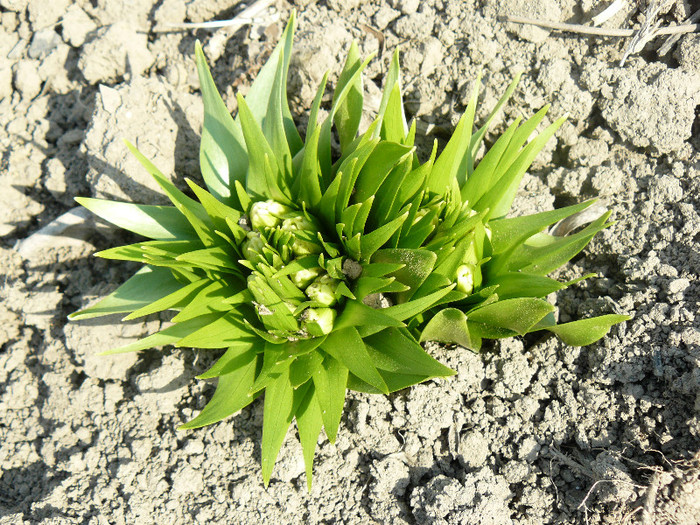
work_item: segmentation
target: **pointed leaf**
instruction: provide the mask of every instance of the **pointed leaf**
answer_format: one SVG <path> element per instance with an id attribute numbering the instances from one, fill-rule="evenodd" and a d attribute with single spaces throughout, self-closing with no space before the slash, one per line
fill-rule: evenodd
<path id="1" fill-rule="evenodd" d="M 321 367 L 317 369 L 313 376 L 313 381 L 326 435 L 331 443 L 335 443 L 345 401 L 346 389 L 349 370 L 329 354 L 324 360 Z"/>
<path id="2" fill-rule="evenodd" d="M 239 355 L 236 360 L 235 367 L 228 373 L 219 377 L 215 393 L 202 411 L 192 420 L 179 427 L 180 430 L 197 428 L 218 422 L 234 414 L 255 400 L 256 395 L 249 395 L 249 391 L 254 381 L 258 356 L 252 348 Z"/>
<path id="3" fill-rule="evenodd" d="M 101 218 L 119 227 L 151 239 L 161 240 L 180 239 L 197 239 L 197 234 L 184 216 L 174 206 L 161 206 L 143 205 L 99 199 L 76 197 L 77 202 Z"/>
<path id="4" fill-rule="evenodd" d="M 353 373 L 373 386 L 386 393 L 387 387 L 371 361 L 364 343 L 355 328 L 350 327 L 334 331 L 329 335 L 321 347 L 326 352 L 336 359 Z"/>
<path id="5" fill-rule="evenodd" d="M 545 329 L 554 333 L 566 344 L 572 346 L 585 346 L 593 343 L 605 336 L 613 325 L 632 319 L 628 315 L 611 314 L 600 316 L 547 327 Z"/>

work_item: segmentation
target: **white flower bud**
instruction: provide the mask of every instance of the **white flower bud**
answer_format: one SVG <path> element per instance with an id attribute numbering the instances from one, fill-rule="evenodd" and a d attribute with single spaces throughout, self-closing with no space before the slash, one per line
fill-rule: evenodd
<path id="1" fill-rule="evenodd" d="M 282 221 L 281 217 L 290 211 L 288 207 L 271 199 L 266 201 L 260 201 L 253 204 L 250 210 L 250 219 L 252 227 L 259 230 L 266 227 L 271 228 L 278 226 Z"/>
<path id="2" fill-rule="evenodd" d="M 465 264 L 458 267 L 456 274 L 457 290 L 467 294 L 472 294 L 474 287 L 474 266 L 470 264 Z"/>
<path id="3" fill-rule="evenodd" d="M 332 330 L 336 315 L 335 309 L 327 308 L 310 308 L 304 311 L 302 327 L 312 336 L 317 337 L 329 334 Z"/>
<path id="4" fill-rule="evenodd" d="M 312 281 L 320 275 L 321 269 L 319 268 L 311 268 L 307 269 L 303 269 L 291 274 L 290 277 L 292 281 L 297 287 L 301 289 L 305 289 Z"/>
<path id="5" fill-rule="evenodd" d="M 305 293 L 311 300 L 326 306 L 331 306 L 336 303 L 335 292 L 338 282 L 326 274 L 318 278 L 306 288 Z"/>

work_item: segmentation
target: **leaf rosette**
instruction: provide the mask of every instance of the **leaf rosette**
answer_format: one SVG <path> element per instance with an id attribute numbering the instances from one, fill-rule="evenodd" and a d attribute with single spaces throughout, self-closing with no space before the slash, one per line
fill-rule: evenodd
<path id="1" fill-rule="evenodd" d="M 294 14 L 280 41 L 245 98 L 238 95 L 238 117 L 232 118 L 219 94 L 198 43 L 195 52 L 204 106 L 204 122 L 200 151 L 201 171 L 206 189 L 187 179 L 194 199 L 181 191 L 132 145 L 127 145 L 172 202 L 170 207 L 81 198 L 77 201 L 102 218 L 150 240 L 99 252 L 100 257 L 144 263 L 143 268 L 105 299 L 70 316 L 76 320 L 123 312 L 129 320 L 169 309 L 176 312 L 169 327 L 110 353 L 132 352 L 165 345 L 227 350 L 200 379 L 219 378 L 214 395 L 200 414 L 181 428 L 195 428 L 217 422 L 239 411 L 265 392 L 262 443 L 262 475 L 267 485 L 286 432 L 295 419 L 304 454 L 309 488 L 316 445 L 322 429 L 332 443 L 337 436 L 347 389 L 385 394 L 434 378 L 455 374 L 428 354 L 419 343 L 430 340 L 458 344 L 478 352 L 483 339 L 509 337 L 547 329 L 572 345 L 591 344 L 628 317 L 614 314 L 557 325 L 546 296 L 578 281 L 560 282 L 547 275 L 574 257 L 596 233 L 609 225 L 607 212 L 573 234 L 559 237 L 546 232 L 549 227 L 588 208 L 593 201 L 523 217 L 506 218 L 521 179 L 535 157 L 565 119 L 559 119 L 535 134 L 547 114 L 547 106 L 523 123 L 514 121 L 477 163 L 477 153 L 492 120 L 517 87 L 517 76 L 480 129 L 473 131 L 479 82 L 450 140 L 438 156 L 436 142 L 428 161 L 421 163 L 414 147 L 415 121 L 409 128 L 403 111 L 398 56 L 394 53 L 377 116 L 366 130 L 359 131 L 363 104 L 362 72 L 371 58 L 361 62 L 356 43 L 351 46 L 326 118 L 319 118 L 328 75 L 324 77 L 311 107 L 304 141 L 297 130 L 288 107 L 286 85 L 294 27 Z"/>

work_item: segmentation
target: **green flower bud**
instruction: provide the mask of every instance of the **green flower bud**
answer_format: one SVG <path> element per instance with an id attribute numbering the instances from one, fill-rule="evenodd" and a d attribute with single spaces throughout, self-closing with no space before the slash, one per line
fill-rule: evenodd
<path id="1" fill-rule="evenodd" d="M 300 270 L 290 275 L 291 280 L 297 287 L 301 289 L 305 289 L 311 282 L 319 276 L 321 272 L 321 268 L 310 268 L 306 269 Z"/>
<path id="2" fill-rule="evenodd" d="M 251 207 L 250 212 L 250 219 L 252 227 L 259 230 L 266 227 L 273 228 L 277 226 L 281 223 L 283 215 L 290 212 L 289 207 L 272 200 L 255 202 Z"/>
<path id="3" fill-rule="evenodd" d="M 302 328 L 308 332 L 311 336 L 318 337 L 328 334 L 332 331 L 336 315 L 335 310 L 330 308 L 310 308 L 305 311 L 303 317 Z"/>
<path id="4" fill-rule="evenodd" d="M 297 230 L 305 230 L 314 232 L 317 231 L 317 227 L 310 221 L 302 215 L 297 215 L 284 219 L 282 223 L 282 229 L 290 231 Z"/>
<path id="5" fill-rule="evenodd" d="M 242 244 L 242 252 L 244 257 L 251 262 L 256 262 L 263 257 L 262 253 L 262 249 L 265 243 L 258 232 L 247 232 L 246 239 Z"/>
<path id="6" fill-rule="evenodd" d="M 311 300 L 327 306 L 331 306 L 336 303 L 335 292 L 339 281 L 337 281 L 326 274 L 318 278 L 306 288 L 305 293 Z"/>
<path id="7" fill-rule="evenodd" d="M 472 294 L 474 287 L 474 273 L 475 269 L 474 265 L 470 264 L 465 264 L 458 267 L 456 274 L 457 290 L 467 294 Z"/>

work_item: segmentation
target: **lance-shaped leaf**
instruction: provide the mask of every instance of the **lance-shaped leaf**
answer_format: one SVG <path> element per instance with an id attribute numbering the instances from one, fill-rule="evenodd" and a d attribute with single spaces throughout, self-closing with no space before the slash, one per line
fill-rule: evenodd
<path id="1" fill-rule="evenodd" d="M 372 263 L 382 263 L 399 264 L 403 266 L 388 275 L 395 277 L 400 282 L 408 286 L 411 289 L 396 295 L 396 301 L 398 304 L 408 302 L 411 298 L 421 286 L 432 272 L 438 255 L 431 251 L 423 249 L 383 249 L 376 251 L 372 258 Z"/>
<path id="2" fill-rule="evenodd" d="M 239 116 L 249 156 L 249 163 L 246 181 L 246 189 L 258 199 L 273 199 L 286 204 L 290 203 L 290 191 L 286 184 L 282 170 L 277 161 L 273 150 L 253 116 L 243 97 L 238 94 Z"/>
<path id="3" fill-rule="evenodd" d="M 215 85 L 202 50 L 201 44 L 197 40 L 195 48 L 196 61 L 204 107 L 204 118 L 200 148 L 200 166 L 203 178 L 210 192 L 223 202 L 231 202 L 231 191 L 235 179 L 244 183 L 248 162 L 248 157 L 242 132 L 239 124 L 232 118 Z"/>
<path id="4" fill-rule="evenodd" d="M 393 54 L 391 63 L 385 79 L 382 97 L 376 120 L 381 125 L 372 132 L 372 136 L 381 136 L 381 139 L 400 142 L 393 139 L 400 136 L 403 139 L 406 135 L 406 120 L 401 97 L 400 78 L 399 49 L 397 48 Z M 398 92 L 398 100 L 394 93 Z M 389 121 L 386 125 L 384 122 L 385 119 Z"/>
<path id="5" fill-rule="evenodd" d="M 101 199 L 75 197 L 77 202 L 101 218 L 121 228 L 155 240 L 197 239 L 197 235 L 191 225 L 177 208 L 170 206 L 140 205 L 131 203 L 110 201 Z"/>
<path id="6" fill-rule="evenodd" d="M 438 362 L 425 351 L 405 329 L 388 328 L 364 339 L 372 360 L 378 369 L 386 370 L 400 374 L 422 376 L 426 378 L 453 376 L 456 372 Z"/>
<path id="7" fill-rule="evenodd" d="M 209 314 L 181 323 L 176 323 L 154 334 L 130 344 L 111 350 L 102 353 L 99 355 L 108 355 L 134 352 L 156 347 L 160 347 L 177 343 L 187 336 L 200 330 L 205 327 L 210 325 L 217 321 L 221 316 L 221 314 Z"/>
<path id="8" fill-rule="evenodd" d="M 322 365 L 314 372 L 313 379 L 316 398 L 319 405 L 326 434 L 331 443 L 335 443 L 338 429 L 340 423 L 345 400 L 348 375 L 348 368 L 344 366 L 336 359 L 326 354 Z"/>
<path id="9" fill-rule="evenodd" d="M 469 321 L 490 327 L 503 328 L 522 335 L 527 333 L 549 313 L 555 309 L 552 305 L 541 299 L 525 297 L 498 301 L 470 311 L 466 314 Z"/>
<path id="10" fill-rule="evenodd" d="M 545 329 L 554 333 L 565 343 L 571 346 L 585 346 L 593 343 L 605 336 L 613 325 L 632 319 L 629 315 L 610 314 L 547 327 Z"/>
<path id="11" fill-rule="evenodd" d="M 468 155 L 469 160 L 468 171 L 468 175 L 471 175 L 474 170 L 474 160 L 486 134 L 494 118 L 498 114 L 505 103 L 509 100 L 516 88 L 523 72 L 518 72 L 514 77 L 504 94 L 499 100 L 487 118 L 487 119 L 483 126 L 476 132 L 472 135 Z"/>
<path id="12" fill-rule="evenodd" d="M 271 382 L 265 392 L 261 453 L 262 473 L 265 486 L 269 483 L 276 459 L 289 427 L 294 417 L 297 408 L 301 403 L 309 388 L 293 389 L 289 381 L 289 370 L 287 369 Z"/>
<path id="13" fill-rule="evenodd" d="M 195 418 L 179 427 L 180 430 L 197 428 L 218 422 L 234 414 L 255 400 L 256 395 L 248 395 L 254 380 L 259 355 L 251 348 L 237 356 L 233 370 L 219 377 L 215 393 L 201 412 Z"/>
<path id="14" fill-rule="evenodd" d="M 209 314 L 177 324 L 177 326 L 195 322 L 199 319 L 208 318 L 215 315 L 215 319 L 201 326 L 196 330 L 191 330 L 177 341 L 177 346 L 187 346 L 201 348 L 224 348 L 230 345 L 238 342 L 252 339 L 253 337 L 243 321 L 243 315 L 237 311 L 232 311 L 223 315 L 220 313 Z"/>
<path id="15" fill-rule="evenodd" d="M 155 165 L 142 154 L 137 148 L 127 141 L 125 143 L 131 152 L 155 180 L 178 210 L 183 214 L 196 232 L 199 238 L 206 244 L 214 244 L 216 237 L 213 231 L 209 217 L 201 204 L 187 196 L 166 178 Z"/>
<path id="16" fill-rule="evenodd" d="M 475 334 L 471 333 L 467 321 L 467 317 L 461 310 L 454 308 L 447 308 L 437 312 L 424 328 L 421 333 L 420 341 L 435 341 L 447 344 L 457 344 L 474 351 L 479 351 L 481 344 L 481 339 Z"/>
<path id="17" fill-rule="evenodd" d="M 154 313 L 170 309 L 179 308 L 187 305 L 196 297 L 199 292 L 209 284 L 209 279 L 198 279 L 186 285 L 180 284 L 178 288 L 166 295 L 149 303 L 134 311 L 123 319 L 124 321 L 134 319 Z M 142 294 L 144 289 L 140 289 L 137 293 Z M 165 272 L 171 270 L 161 269 Z"/>
<path id="18" fill-rule="evenodd" d="M 480 76 L 476 81 L 468 106 L 457 125 L 451 138 L 443 151 L 437 159 L 427 181 L 427 190 L 444 196 L 446 188 L 450 186 L 455 179 L 460 186 L 465 182 L 467 174 L 467 167 L 469 160 L 468 154 L 471 138 L 480 81 Z"/>
<path id="19" fill-rule="evenodd" d="M 348 85 L 348 92 L 343 101 L 337 105 L 337 109 L 334 116 L 334 122 L 337 129 L 341 147 L 341 151 L 345 151 L 349 145 L 353 142 L 357 133 L 362 115 L 363 99 L 363 89 L 362 76 L 353 76 L 354 71 L 360 67 L 361 63 L 357 42 L 353 41 L 347 55 L 345 66 L 341 72 L 338 81 L 338 86 L 343 86 Z M 348 81 L 353 78 L 351 83 Z"/>
<path id="20" fill-rule="evenodd" d="M 302 446 L 305 464 L 307 483 L 307 488 L 310 492 L 312 485 L 312 479 L 313 461 L 316 447 L 323 423 L 322 413 L 317 399 L 315 385 L 312 385 L 308 390 L 307 394 L 296 412 L 296 418 L 299 436 L 299 440 Z"/>
<path id="21" fill-rule="evenodd" d="M 561 117 L 548 127 L 527 145 L 490 190 L 473 205 L 475 210 L 480 211 L 489 209 L 489 217 L 501 217 L 506 215 L 512 204 L 523 176 L 537 155 L 566 119 L 566 117 Z"/>
<path id="22" fill-rule="evenodd" d="M 118 313 L 131 312 L 169 295 L 182 287 L 183 284 L 177 281 L 169 269 L 149 266 L 145 266 L 117 289 L 96 304 L 69 315 L 69 319 L 74 320 L 88 319 Z"/>
<path id="23" fill-rule="evenodd" d="M 344 366 L 357 376 L 381 391 L 387 393 L 387 387 L 370 358 L 365 345 L 355 328 L 350 327 L 333 331 L 326 339 L 321 347 L 324 351 L 340 362 Z"/>
<path id="24" fill-rule="evenodd" d="M 545 275 L 558 268 L 575 256 L 587 245 L 596 233 L 611 225 L 607 220 L 612 212 L 604 214 L 581 231 L 575 234 L 564 237 L 551 236 L 545 233 L 539 233 L 532 237 L 524 244 L 514 250 L 507 264 L 507 270 L 516 271 Z"/>

